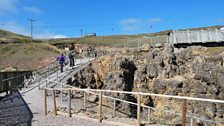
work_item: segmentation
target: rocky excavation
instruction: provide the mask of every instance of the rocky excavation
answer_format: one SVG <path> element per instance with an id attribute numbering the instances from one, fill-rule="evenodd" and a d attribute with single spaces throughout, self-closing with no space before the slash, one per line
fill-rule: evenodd
<path id="1" fill-rule="evenodd" d="M 206 48 L 198 47 L 191 47 L 184 49 L 175 49 L 170 45 L 155 44 L 153 47 L 149 45 L 145 45 L 140 49 L 131 50 L 127 49 L 120 51 L 120 53 L 109 55 L 111 56 L 105 56 L 95 61 L 86 68 L 82 70 L 71 78 L 69 80 L 70 85 L 82 88 L 103 89 L 125 91 L 142 92 L 180 96 L 187 96 L 191 97 L 215 99 L 224 100 L 224 70 L 223 65 L 224 53 L 213 56 L 206 54 Z M 181 124 L 181 116 L 174 113 L 181 113 L 181 100 L 156 97 L 145 96 L 141 98 L 144 105 L 156 108 L 156 110 L 151 111 L 150 118 L 152 122 L 163 124 Z M 209 120 L 218 121 L 224 123 L 224 104 L 220 104 L 204 102 L 191 101 L 187 101 L 187 114 L 192 115 Z M 119 102 L 115 104 L 119 110 L 128 113 L 129 117 L 136 117 L 136 107 Z M 115 97 L 129 101 L 136 102 L 137 96 L 112 93 L 114 94 L 107 93 L 106 95 Z M 212 123 L 208 123 L 198 120 L 194 121 L 199 125 L 215 125 Z M 89 96 L 91 101 L 96 101 L 99 99 L 95 96 Z M 105 100 L 108 105 L 113 106 L 113 101 Z M 142 108 L 142 113 L 143 115 L 147 114 L 147 110 Z M 172 113 L 168 113 L 162 110 L 170 110 Z M 147 116 L 142 116 L 142 118 L 147 118 Z M 121 117 L 125 115 L 117 115 Z"/>

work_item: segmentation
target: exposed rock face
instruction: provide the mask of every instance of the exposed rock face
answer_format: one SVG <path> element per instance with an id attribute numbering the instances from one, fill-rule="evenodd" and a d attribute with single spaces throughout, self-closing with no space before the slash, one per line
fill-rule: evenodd
<path id="1" fill-rule="evenodd" d="M 123 58 L 116 55 L 101 58 L 76 75 L 74 81 L 73 85 L 85 88 L 96 88 L 112 90 L 143 92 L 178 96 L 185 96 L 202 98 L 217 99 L 224 100 L 224 74 L 222 53 L 216 56 L 208 56 L 197 53 L 191 48 L 184 49 L 174 54 L 174 48 L 170 45 L 166 45 L 158 44 L 151 48 L 147 48 L 148 50 L 144 55 L 144 56 L 132 58 Z M 193 101 L 187 101 L 187 113 L 199 115 L 205 119 L 220 121 L 224 121 L 224 104 Z M 142 103 L 147 106 L 151 106 L 161 110 L 168 110 L 177 113 L 181 113 L 181 100 L 169 98 L 142 96 Z M 176 124 L 180 122 L 181 118 L 177 115 L 161 111 L 156 110 L 151 112 L 151 119 L 156 122 L 161 122 L 169 124 Z M 126 105 L 128 104 L 117 103 L 118 108 L 131 114 L 136 114 L 136 107 Z M 136 96 L 117 94 L 112 94 L 108 93 L 107 95 L 130 101 L 136 102 Z M 106 101 L 112 105 L 112 101 Z M 206 125 L 212 125 L 211 123 Z"/>

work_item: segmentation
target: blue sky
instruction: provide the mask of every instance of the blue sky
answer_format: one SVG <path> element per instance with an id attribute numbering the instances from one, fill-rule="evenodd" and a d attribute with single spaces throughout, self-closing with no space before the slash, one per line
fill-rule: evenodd
<path id="1" fill-rule="evenodd" d="M 219 25 L 224 25 L 224 0 L 0 0 L 0 29 L 6 29 L 21 34 L 29 35 L 29 25 L 28 18 L 32 18 L 35 20 L 34 25 L 34 36 L 35 38 L 79 37 L 80 35 L 80 29 L 83 29 L 83 33 L 97 33 L 97 35 L 131 34 L 150 33 L 170 29 L 177 29 L 208 26 Z"/>

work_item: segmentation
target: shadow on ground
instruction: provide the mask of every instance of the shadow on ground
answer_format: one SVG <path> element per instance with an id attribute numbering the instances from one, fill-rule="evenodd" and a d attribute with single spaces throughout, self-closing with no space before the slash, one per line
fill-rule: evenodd
<path id="1" fill-rule="evenodd" d="M 19 92 L 20 91 L 15 91 L 13 94 L 6 96 L 5 97 L 0 99 L 0 125 L 9 126 L 19 125 L 24 126 L 31 126 L 31 122 L 33 117 L 33 114 L 25 101 Z"/>

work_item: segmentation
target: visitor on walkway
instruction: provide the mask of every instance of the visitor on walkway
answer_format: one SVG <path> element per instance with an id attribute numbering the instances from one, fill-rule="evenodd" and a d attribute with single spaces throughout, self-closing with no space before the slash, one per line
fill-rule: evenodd
<path id="1" fill-rule="evenodd" d="M 69 54 L 70 63 L 70 67 L 73 67 L 75 64 L 74 56 L 75 57 L 74 51 L 71 51 Z"/>
<path id="2" fill-rule="evenodd" d="M 63 52 L 61 55 L 57 57 L 57 61 L 58 61 L 61 67 L 61 72 L 63 72 L 63 67 L 65 60 L 65 56 L 64 58 Z"/>

